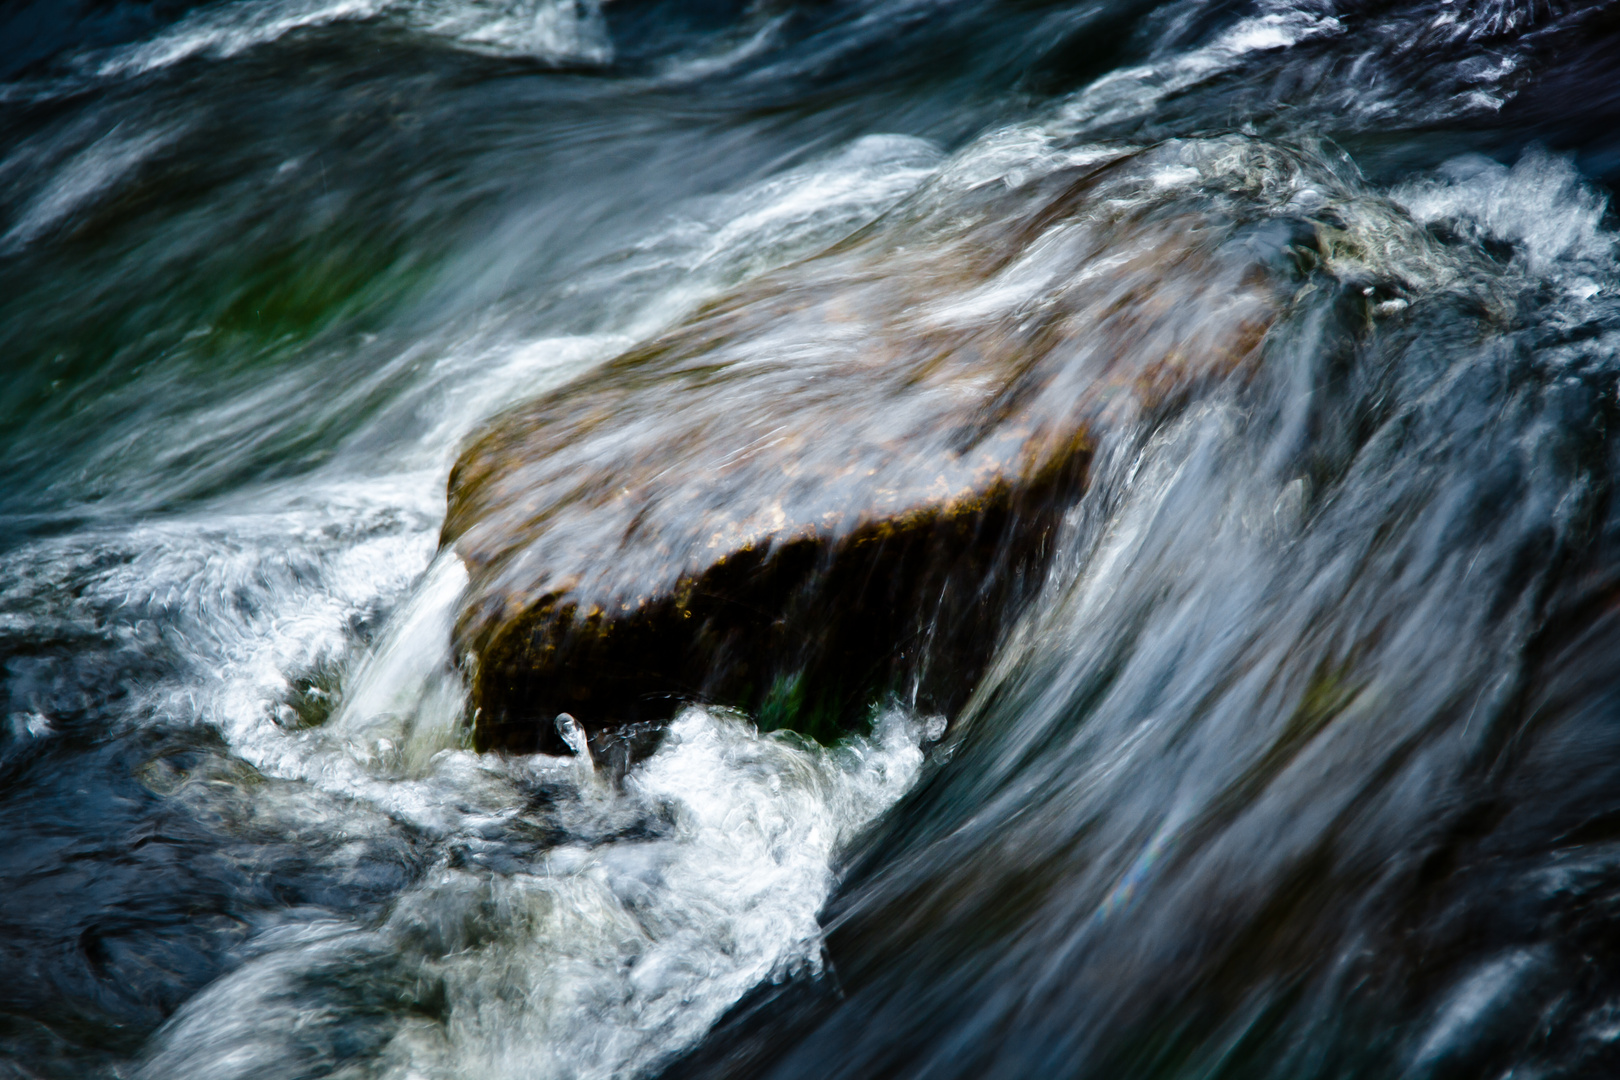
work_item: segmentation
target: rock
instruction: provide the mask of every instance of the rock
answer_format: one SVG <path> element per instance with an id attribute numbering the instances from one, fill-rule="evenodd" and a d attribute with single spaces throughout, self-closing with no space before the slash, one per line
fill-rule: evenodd
<path id="1" fill-rule="evenodd" d="M 1291 283 L 1300 230 L 1224 217 L 1219 199 L 1165 189 L 1165 168 L 1192 169 L 1205 186 L 1237 182 L 1173 146 L 1050 171 L 1018 186 L 946 176 L 895 212 L 822 253 L 752 281 L 573 384 L 497 418 L 463 453 L 451 476 L 444 538 L 468 565 L 471 583 L 456 629 L 458 655 L 467 656 L 478 746 L 526 749 L 555 742 L 553 718 L 567 710 L 588 728 L 661 718 L 689 699 L 747 708 L 764 727 L 790 726 L 825 740 L 859 721 L 886 694 L 950 715 L 963 704 L 1005 624 L 1043 576 L 1052 533 L 1082 491 L 1093 446 L 1117 426 L 1174 405 L 1200 383 L 1228 377 L 1254 355 Z"/>

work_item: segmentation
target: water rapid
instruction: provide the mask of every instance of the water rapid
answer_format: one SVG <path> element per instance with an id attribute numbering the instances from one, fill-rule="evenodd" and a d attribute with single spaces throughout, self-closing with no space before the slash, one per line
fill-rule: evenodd
<path id="1" fill-rule="evenodd" d="M 0 1076 L 185 1078 L 946 1077 L 1609 1077 L 1620 1068 L 1620 503 L 1620 264 L 1608 192 L 1620 175 L 1620 21 L 1605 3 L 835 0 L 148 0 L 119 4 L 26 0 L 0 11 L 0 837 Z M 1093 340 L 1066 305 L 1076 289 L 1106 297 L 1110 348 L 1163 346 L 1155 282 L 1206 281 L 1161 364 L 1128 369 L 1081 347 L 1068 370 L 1097 400 L 1084 489 L 1061 509 L 1037 581 L 984 619 L 995 645 L 965 704 L 946 717 L 904 693 L 873 697 L 857 730 L 819 742 L 706 700 L 606 732 L 561 729 L 570 753 L 474 750 L 467 660 L 452 645 L 470 570 L 440 539 L 452 464 L 491 419 L 588 376 L 671 327 L 812 271 L 830 288 L 893 296 L 891 326 L 987 343 Z M 1261 274 L 1272 309 L 1242 362 L 1206 363 L 1239 300 Z M 965 285 L 963 246 L 1002 244 L 1008 257 Z M 1040 193 L 1074 183 L 1090 200 L 1014 219 Z M 814 350 L 778 340 L 770 362 L 812 371 Z M 857 260 L 885 243 L 889 283 Z M 825 340 L 853 334 L 834 304 Z"/>

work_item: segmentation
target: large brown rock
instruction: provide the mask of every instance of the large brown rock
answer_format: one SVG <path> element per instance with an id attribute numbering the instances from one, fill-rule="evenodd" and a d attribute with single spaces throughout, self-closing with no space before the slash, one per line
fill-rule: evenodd
<path id="1" fill-rule="evenodd" d="M 1054 528 L 1082 490 L 1094 441 L 1109 430 L 1241 368 L 1259 346 L 1290 280 L 1287 257 L 1298 230 L 1224 217 L 1218 190 L 1242 175 L 1186 147 L 1168 146 L 1091 166 L 1061 166 L 1018 186 L 948 177 L 834 248 L 751 282 L 568 387 L 500 416 L 465 450 L 451 477 L 444 538 L 465 560 L 472 581 L 457 627 L 458 654 L 468 656 L 478 744 L 527 748 L 549 741 L 553 716 L 566 709 L 590 727 L 665 716 L 684 699 L 748 707 L 767 726 L 790 724 L 822 738 L 838 731 L 888 693 L 949 713 L 968 695 L 1007 616 L 1040 580 Z"/>

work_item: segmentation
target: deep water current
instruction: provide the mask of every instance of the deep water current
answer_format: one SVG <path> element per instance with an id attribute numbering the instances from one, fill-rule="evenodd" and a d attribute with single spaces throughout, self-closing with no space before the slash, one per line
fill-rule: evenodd
<path id="1" fill-rule="evenodd" d="M 14 0 L 0 18 L 0 1077 L 213 1080 L 644 1077 L 1551 1078 L 1620 1076 L 1620 253 L 1609 193 L 1620 177 L 1620 7 L 1553 0 L 959 2 L 955 0 Z M 1100 178 L 1083 216 L 1059 221 L 936 321 L 1005 337 L 1038 317 L 1063 284 L 1152 273 L 1145 233 L 1099 230 L 1100 215 L 1201 223 L 1214 266 L 1235 251 L 1283 284 L 1251 360 L 1113 409 L 1027 603 L 985 615 L 1000 637 L 964 708 L 945 717 L 900 694 L 871 701 L 869 725 L 823 744 L 704 702 L 559 754 L 474 751 L 464 658 L 450 644 L 469 571 L 440 541 L 451 464 L 488 419 L 586 373 L 719 298 L 844 242 L 956 217 L 1069 173 Z M 927 275 L 938 226 L 894 264 Z"/>

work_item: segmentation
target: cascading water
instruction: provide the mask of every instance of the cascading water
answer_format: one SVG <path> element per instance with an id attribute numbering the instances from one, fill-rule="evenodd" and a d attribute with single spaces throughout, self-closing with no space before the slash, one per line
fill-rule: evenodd
<path id="1" fill-rule="evenodd" d="M 1616 727 L 1620 271 L 1605 188 L 1618 176 L 1620 20 L 1601 3 L 784 3 L 251 0 L 54 5 L 34 0 L 0 12 L 0 515 L 0 836 L 0 1075 L 26 1077 L 1266 1076 L 1612 1076 L 1620 1067 L 1620 727 Z M 1194 222 L 1188 248 L 1269 274 L 1277 311 L 1244 362 L 1105 398 L 1083 491 L 1065 508 L 1031 598 L 1013 609 L 965 708 L 945 718 L 899 696 L 871 700 L 869 725 L 825 746 L 712 703 L 583 741 L 570 756 L 473 750 L 466 659 L 451 647 L 470 572 L 439 540 L 451 463 L 490 418 L 568 383 L 751 283 L 915 221 L 956 222 L 975 193 L 1025 191 L 1067 175 L 1102 177 L 1074 217 L 1050 216 L 987 281 L 895 317 L 1007 337 L 1051 312 L 1057 290 L 1094 279 L 1145 305 L 1158 248 L 1113 220 Z M 894 265 L 925 276 L 945 257 L 905 245 Z M 1081 359 L 1074 376 L 1112 387 L 1105 360 Z"/>

